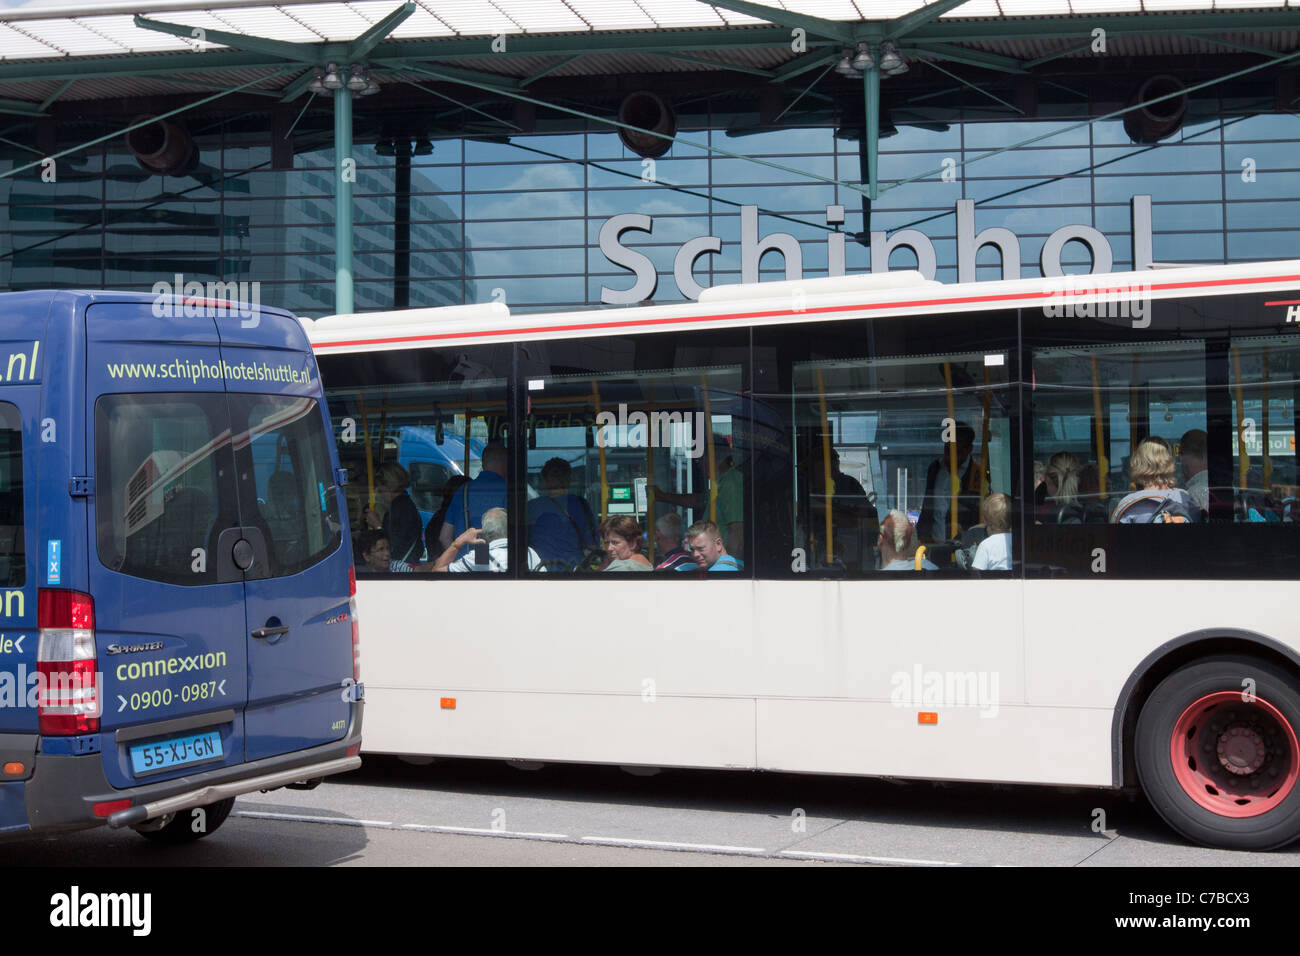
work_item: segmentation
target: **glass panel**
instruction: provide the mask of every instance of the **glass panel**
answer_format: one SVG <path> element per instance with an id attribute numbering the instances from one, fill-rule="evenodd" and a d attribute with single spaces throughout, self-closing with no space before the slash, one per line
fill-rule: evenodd
<path id="1" fill-rule="evenodd" d="M 521 351 L 521 384 L 528 396 L 527 438 L 528 542 L 550 574 L 613 571 L 739 571 L 745 567 L 749 466 L 748 413 L 742 386 L 745 333 L 730 332 L 624 337 L 557 343 L 532 343 Z"/>
<path id="2" fill-rule="evenodd" d="M 24 498 L 24 479 L 22 449 L 22 421 L 17 407 L 7 402 L 0 402 L 0 586 L 22 587 L 26 580 Z"/>
<path id="3" fill-rule="evenodd" d="M 338 547 L 341 537 L 336 488 L 318 405 L 313 399 L 254 395 L 231 395 L 231 414 L 237 428 L 245 429 L 234 442 L 242 454 L 251 457 L 251 466 L 240 467 L 241 474 L 252 474 L 253 488 L 246 489 L 246 496 L 255 498 L 255 503 L 245 499 L 244 515 L 258 515 L 267 536 L 271 576 L 292 575 L 318 562 Z"/>
<path id="4" fill-rule="evenodd" d="M 358 574 L 485 570 L 505 573 L 509 568 L 507 526 L 511 484 L 507 478 L 509 427 L 505 373 L 511 368 L 509 346 L 443 351 L 420 350 L 381 352 L 319 359 L 342 464 L 353 478 L 345 488 Z M 451 547 L 469 528 L 493 533 L 481 563 L 467 542 Z M 503 509 L 501 516 L 485 515 L 493 509 Z M 469 496 L 460 488 L 469 481 Z"/>
<path id="5" fill-rule="evenodd" d="M 97 541 L 100 561 L 110 569 L 127 574 L 180 585 L 212 584 L 217 580 L 217 560 L 195 563 L 196 548 L 212 556 L 220 530 L 239 525 L 234 493 L 230 437 L 225 394 L 163 394 L 105 395 L 96 402 Z"/>
<path id="6" fill-rule="evenodd" d="M 779 577 L 795 573 L 859 577 L 885 572 L 924 570 L 960 573 L 1011 570 L 1012 493 L 1018 484 L 1013 464 L 1015 390 L 1009 378 L 1014 326 L 1005 314 L 980 318 L 985 334 L 973 334 L 967 317 L 964 329 L 947 320 L 810 325 L 756 332 L 756 379 L 790 383 L 787 389 L 756 391 L 754 423 L 768 421 L 783 433 L 764 460 L 757 524 L 763 573 Z M 935 351 L 934 343 L 947 340 L 958 347 Z"/>

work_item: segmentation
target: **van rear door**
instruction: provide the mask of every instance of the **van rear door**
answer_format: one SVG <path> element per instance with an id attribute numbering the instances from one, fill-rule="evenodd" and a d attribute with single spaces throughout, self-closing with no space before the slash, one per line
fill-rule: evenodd
<path id="1" fill-rule="evenodd" d="M 233 440 L 216 323 L 210 315 L 156 315 L 156 303 L 109 299 L 86 307 L 86 416 L 92 424 L 86 445 L 96 478 L 90 502 L 90 591 L 94 600 L 106 776 L 113 786 L 125 787 L 242 762 L 246 758 L 244 721 L 248 673 L 244 580 L 227 553 L 241 525 Z M 194 751 L 195 735 L 204 735 L 204 747 Z M 183 738 L 192 742 L 176 748 L 165 745 Z"/>
<path id="2" fill-rule="evenodd" d="M 218 320 L 231 414 L 241 512 L 257 557 L 245 574 L 248 694 L 245 722 L 247 760 L 253 760 L 341 739 L 347 730 L 353 699 L 354 650 L 348 597 L 351 556 L 340 514 L 342 503 L 333 464 L 337 459 L 312 351 L 299 323 L 286 314 L 267 311 Z"/>

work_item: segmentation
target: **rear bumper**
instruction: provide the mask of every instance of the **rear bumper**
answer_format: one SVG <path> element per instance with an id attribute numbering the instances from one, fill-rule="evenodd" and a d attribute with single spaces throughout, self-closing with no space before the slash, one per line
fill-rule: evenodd
<path id="1" fill-rule="evenodd" d="M 35 772 L 25 785 L 29 824 L 32 830 L 80 829 L 107 822 L 110 827 L 133 826 L 162 815 L 208 804 L 245 793 L 281 787 L 355 769 L 361 765 L 361 757 L 348 755 L 349 749 L 360 746 L 363 702 L 355 702 L 351 723 L 344 737 L 328 744 L 157 783 L 116 790 L 107 782 L 100 753 L 77 756 L 39 754 Z M 94 805 L 130 798 L 132 806 L 104 818 L 95 816 Z"/>

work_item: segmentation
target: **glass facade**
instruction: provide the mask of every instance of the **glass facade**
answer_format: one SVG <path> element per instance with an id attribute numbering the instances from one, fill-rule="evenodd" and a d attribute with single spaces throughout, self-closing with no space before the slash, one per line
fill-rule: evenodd
<path id="1" fill-rule="evenodd" d="M 1089 226 L 1106 239 L 1100 251 L 1074 240 L 1048 255 L 1067 272 L 1085 272 L 1108 255 L 1115 271 L 1133 267 L 1131 198 L 1151 196 L 1151 250 L 1157 262 L 1218 263 L 1300 257 L 1300 116 L 1250 111 L 1247 104 L 1197 100 L 1194 121 L 1157 146 L 1131 144 L 1119 119 L 1086 124 L 1088 109 L 1043 108 L 1035 121 L 988 121 L 973 107 L 951 122 L 887 126 L 879 157 L 880 197 L 868 208 L 858 190 L 865 166 L 855 130 L 825 126 L 747 133 L 712 111 L 677 135 L 715 150 L 678 143 L 658 161 L 637 158 L 605 127 L 497 139 L 435 138 L 433 154 L 409 158 L 409 190 L 401 159 L 358 145 L 354 189 L 355 307 L 357 311 L 502 300 L 518 311 L 591 307 L 622 301 L 680 302 L 700 287 L 741 281 L 749 264 L 761 279 L 826 276 L 838 261 L 842 231 L 844 269 L 853 274 L 874 269 L 868 234 L 876 234 L 875 269 L 927 267 L 931 251 L 935 278 L 958 281 L 960 199 L 974 202 L 971 235 L 996 227 L 1015 234 L 1021 276 L 1039 276 L 1045 242 L 1064 226 Z M 334 309 L 332 148 L 298 149 L 292 170 L 272 170 L 269 146 L 252 145 L 233 120 L 195 134 L 200 164 L 186 176 L 146 175 L 119 138 L 60 160 L 55 181 L 46 182 L 40 166 L 0 180 L 0 290 L 54 287 L 149 289 L 158 281 L 258 281 L 262 301 L 314 317 Z M 1012 273 L 994 245 L 983 245 L 974 254 L 974 277 L 988 280 Z M 600 236 L 612 216 L 646 216 L 603 250 Z M 0 171 L 32 162 L 34 152 L 8 142 L 0 153 Z M 682 245 L 700 237 L 716 237 L 688 268 Z M 748 207 L 756 208 L 756 229 L 747 250 L 742 238 Z M 798 246 L 798 264 L 766 245 Z M 828 222 L 827 206 L 844 206 L 843 223 Z M 82 127 L 75 143 L 96 136 Z"/>

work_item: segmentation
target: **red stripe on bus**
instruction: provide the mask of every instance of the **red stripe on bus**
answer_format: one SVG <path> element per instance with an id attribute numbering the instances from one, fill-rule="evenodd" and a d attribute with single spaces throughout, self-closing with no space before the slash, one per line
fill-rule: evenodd
<path id="1" fill-rule="evenodd" d="M 851 311 L 867 311 L 908 307 L 916 308 L 989 302 L 1010 302 L 1031 299 L 1051 299 L 1061 297 L 1062 291 L 1053 291 L 922 300 L 911 300 L 839 306 L 827 306 L 797 311 L 782 309 L 755 312 L 588 323 L 550 326 L 438 333 L 424 335 L 350 340 L 312 345 L 314 349 L 333 349 L 360 346 L 513 335 L 550 333 L 601 329 L 658 326 L 689 323 L 699 323 Z M 1099 286 L 1092 288 L 1069 292 L 1070 299 L 1093 292 L 1100 294 L 1144 290 L 1155 291 L 1267 283 L 1282 281 L 1300 281 L 1300 275 L 1144 284 L 1140 283 L 1132 288 Z"/>
<path id="2" fill-rule="evenodd" d="M 1277 306 L 1300 305 L 1300 300 L 1286 300 L 1284 301 L 1273 301 L 1265 302 L 1265 306 Z"/>

